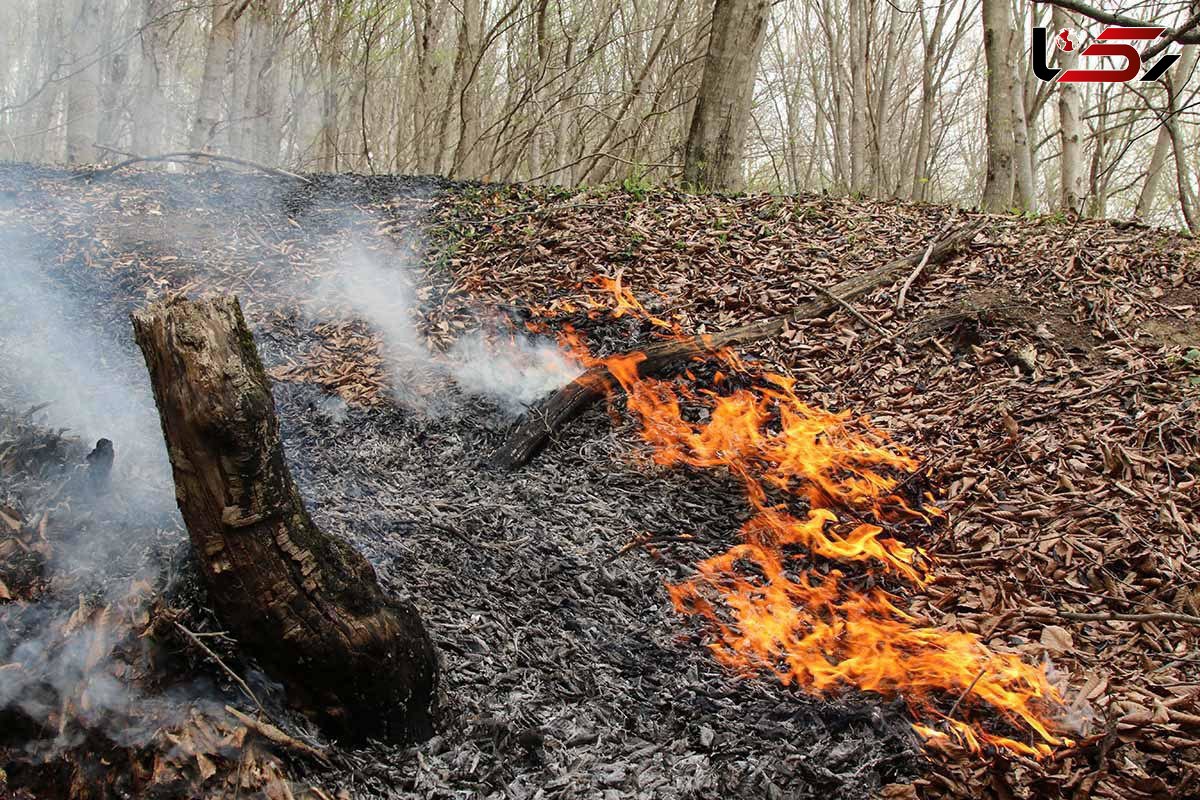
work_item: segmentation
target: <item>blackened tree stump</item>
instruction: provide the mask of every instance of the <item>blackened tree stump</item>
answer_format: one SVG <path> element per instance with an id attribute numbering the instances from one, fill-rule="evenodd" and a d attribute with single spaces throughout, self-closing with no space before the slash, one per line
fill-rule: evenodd
<path id="1" fill-rule="evenodd" d="M 171 300 L 132 315 L 135 336 L 147 363 L 172 466 L 178 502 L 217 613 L 242 644 L 289 692 L 289 697 L 337 737 L 354 740 L 370 737 L 408 739 L 429 735 L 438 674 L 434 647 L 414 607 L 386 597 L 369 562 L 343 541 L 322 532 L 311 520 L 285 463 L 270 387 L 237 300 L 224 297 L 200 301 Z"/>

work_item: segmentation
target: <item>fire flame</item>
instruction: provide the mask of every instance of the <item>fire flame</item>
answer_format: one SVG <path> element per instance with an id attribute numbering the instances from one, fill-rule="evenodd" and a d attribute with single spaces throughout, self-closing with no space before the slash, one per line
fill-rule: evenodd
<path id="1" fill-rule="evenodd" d="M 1050 715 L 1062 700 L 1042 668 L 1031 666 L 1015 655 L 993 652 L 974 634 L 931 627 L 901 608 L 901 596 L 880 588 L 857 590 L 843 571 L 821 562 L 858 563 L 863 571 L 920 589 L 929 582 L 930 556 L 886 534 L 885 524 L 943 515 L 927 503 L 915 509 L 900 496 L 900 481 L 893 475 L 916 472 L 918 461 L 865 421 L 813 407 L 799 399 L 792 378 L 755 372 L 727 350 L 712 354 L 732 370 L 756 379 L 754 386 L 725 392 L 697 389 L 684 379 L 666 380 L 639 375 L 643 353 L 593 358 L 579 333 L 568 328 L 559 340 L 586 367 L 604 366 L 621 390 L 657 465 L 725 470 L 741 482 L 753 516 L 740 528 L 740 543 L 699 563 L 693 578 L 666 588 L 678 612 L 704 618 L 714 635 L 708 649 L 725 666 L 743 674 L 772 673 L 785 684 L 820 694 L 850 688 L 903 697 L 918 723 L 913 728 L 932 746 L 960 746 L 977 753 L 986 745 L 1040 758 L 1068 741 L 1056 733 Z M 619 279 L 599 279 L 614 316 L 636 314 L 679 337 L 679 327 L 648 312 Z M 967 716 L 987 707 L 1031 742 L 989 733 Z"/>

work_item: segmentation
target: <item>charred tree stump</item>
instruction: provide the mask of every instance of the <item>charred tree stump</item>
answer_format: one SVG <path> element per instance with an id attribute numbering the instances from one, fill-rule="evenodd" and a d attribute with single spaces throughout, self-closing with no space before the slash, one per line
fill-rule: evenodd
<path id="1" fill-rule="evenodd" d="M 147 363 L 173 470 L 177 499 L 217 614 L 249 652 L 289 690 L 289 697 L 335 736 L 356 741 L 368 737 L 411 739 L 429 735 L 437 678 L 435 649 L 414 608 L 386 597 L 369 562 L 343 541 L 322 532 L 311 520 L 285 463 L 269 384 L 236 298 L 218 298 L 196 302 L 175 299 L 132 315 L 135 336 Z"/>
<path id="2" fill-rule="evenodd" d="M 743 345 L 780 335 L 793 323 L 818 318 L 836 309 L 852 298 L 883 285 L 905 270 L 921 265 L 937 263 L 948 258 L 970 241 L 981 228 L 979 223 L 966 225 L 932 243 L 927 250 L 889 262 L 868 272 L 841 282 L 821 291 L 822 296 L 796 307 L 784 314 L 710 335 L 657 341 L 640 350 L 639 375 L 647 377 L 661 374 L 672 366 L 696 356 L 729 347 Z M 581 376 L 532 407 L 511 431 L 491 459 L 493 466 L 511 470 L 525 465 L 544 447 L 551 435 L 609 393 L 617 385 L 605 366 L 601 364 L 589 369 Z"/>

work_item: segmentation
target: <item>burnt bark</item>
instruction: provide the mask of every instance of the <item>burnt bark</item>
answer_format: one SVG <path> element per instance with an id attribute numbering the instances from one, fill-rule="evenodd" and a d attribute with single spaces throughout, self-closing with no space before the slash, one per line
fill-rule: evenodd
<path id="1" fill-rule="evenodd" d="M 289 697 L 334 735 L 351 741 L 371 737 L 409 739 L 429 735 L 437 681 L 436 652 L 414 608 L 385 596 L 369 563 L 345 542 L 322 532 L 311 520 L 284 460 L 270 386 L 236 299 L 224 297 L 200 301 L 170 300 L 132 315 L 135 337 L 146 360 L 174 474 L 176 496 L 216 612 L 243 645 L 289 692 Z"/>
<path id="2" fill-rule="evenodd" d="M 905 270 L 917 266 L 926 255 L 924 251 L 889 262 L 866 273 L 840 282 L 823 291 L 821 296 L 794 308 L 787 313 L 713 334 L 654 342 L 638 351 L 643 358 L 638 364 L 639 375 L 643 377 L 658 375 L 682 361 L 727 347 L 743 345 L 780 335 L 793 323 L 818 318 L 840 307 L 842 302 L 881 286 Z M 605 365 L 601 364 L 592 368 L 530 409 L 492 456 L 491 465 L 506 469 L 516 469 L 529 462 L 545 445 L 555 432 L 613 390 L 617 385 Z M 927 265 L 948 259 L 980 231 L 980 224 L 969 224 L 937 241 L 928 249 Z"/>

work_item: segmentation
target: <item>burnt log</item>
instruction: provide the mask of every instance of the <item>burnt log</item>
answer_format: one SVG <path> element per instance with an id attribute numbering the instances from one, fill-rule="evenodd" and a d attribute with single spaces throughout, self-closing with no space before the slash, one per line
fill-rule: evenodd
<path id="1" fill-rule="evenodd" d="M 334 736 L 352 741 L 366 738 L 417 739 L 430 734 L 438 676 L 435 649 L 414 607 L 385 596 L 370 563 L 347 543 L 320 530 L 311 520 L 285 462 L 270 386 L 236 298 L 220 297 L 196 302 L 174 299 L 133 314 L 133 328 L 148 368 L 173 471 L 177 500 L 216 613 L 247 651 L 288 690 L 288 698 Z"/>
<path id="2" fill-rule="evenodd" d="M 981 228 L 981 223 L 965 225 L 932 243 L 926 250 L 894 260 L 861 275 L 847 279 L 820 291 L 820 296 L 780 315 L 713 334 L 657 341 L 637 351 L 643 357 L 638 364 L 638 374 L 644 378 L 660 375 L 673 366 L 700 355 L 735 346 L 741 346 L 780 335 L 792 324 L 821 317 L 842 306 L 850 299 L 883 285 L 905 271 L 946 260 L 972 239 Z M 619 386 L 603 363 L 590 368 L 582 375 L 529 409 L 491 458 L 493 466 L 511 470 L 525 465 L 540 451 L 555 432 Z"/>

